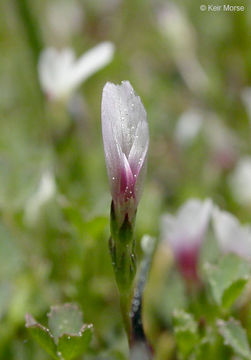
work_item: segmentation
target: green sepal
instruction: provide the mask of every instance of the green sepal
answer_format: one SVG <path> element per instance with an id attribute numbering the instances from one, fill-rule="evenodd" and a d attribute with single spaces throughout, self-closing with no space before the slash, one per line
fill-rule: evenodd
<path id="1" fill-rule="evenodd" d="M 117 285 L 121 293 L 127 293 L 131 291 L 132 285 L 136 272 L 135 240 L 134 239 L 134 226 L 136 213 L 133 220 L 129 221 L 128 215 L 126 215 L 121 226 L 115 214 L 114 204 L 112 200 L 111 209 L 110 222 L 111 236 L 109 242 L 109 247 L 112 260 L 112 264 L 114 269 Z"/>

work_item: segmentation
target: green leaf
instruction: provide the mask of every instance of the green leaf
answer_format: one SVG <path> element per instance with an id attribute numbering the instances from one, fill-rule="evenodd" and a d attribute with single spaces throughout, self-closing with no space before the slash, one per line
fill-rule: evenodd
<path id="1" fill-rule="evenodd" d="M 65 334 L 58 338 L 58 354 L 62 356 L 62 358 L 66 360 L 70 360 L 84 353 L 87 349 L 91 341 L 92 337 L 92 332 L 93 326 L 91 325 L 84 325 L 80 331 L 78 335 L 71 335 Z"/>
<path id="2" fill-rule="evenodd" d="M 221 334 L 225 341 L 225 344 L 229 346 L 233 349 L 236 354 L 246 359 L 251 359 L 251 352 L 246 333 L 245 331 L 239 322 L 232 318 L 228 321 L 218 320 L 217 324 L 219 329 L 220 334 Z"/>
<path id="3" fill-rule="evenodd" d="M 242 292 L 250 276 L 250 267 L 248 263 L 244 260 L 233 254 L 228 254 L 221 259 L 218 265 L 212 265 L 207 263 L 205 266 L 205 269 L 211 289 L 213 297 L 217 304 L 222 306 L 226 308 L 230 307 Z"/>
<path id="4" fill-rule="evenodd" d="M 49 329 L 44 327 L 33 319 L 31 315 L 26 315 L 26 325 L 34 339 L 55 359 L 71 360 L 82 354 L 87 350 L 92 338 L 93 328 L 93 324 L 83 325 L 82 313 L 76 305 L 70 304 L 65 304 L 63 305 L 51 307 L 51 311 L 48 315 L 49 321 Z"/>
<path id="5" fill-rule="evenodd" d="M 178 348 L 181 356 L 185 359 L 194 349 L 199 339 L 198 332 L 198 328 L 197 324 L 191 314 L 186 313 L 182 310 L 176 310 L 174 313 L 173 324 L 174 322 L 174 330 Z"/>
<path id="6" fill-rule="evenodd" d="M 43 349 L 47 351 L 47 353 L 53 357 L 53 358 L 58 360 L 56 344 L 55 343 L 52 335 L 49 330 L 38 323 L 36 321 L 30 314 L 26 314 L 26 326 L 28 330 L 31 335 L 40 345 Z"/>
<path id="7" fill-rule="evenodd" d="M 81 331 L 83 324 L 83 317 L 82 313 L 76 305 L 72 304 L 63 304 L 65 305 L 53 306 L 52 305 L 51 310 L 48 316 L 48 324 L 51 331 L 57 343 L 58 338 L 65 334 L 74 335 L 78 335 Z"/>
<path id="8" fill-rule="evenodd" d="M 215 328 L 208 327 L 206 330 L 206 334 L 202 337 L 196 346 L 195 351 L 192 355 L 191 360 L 207 360 L 218 359 L 229 359 L 229 351 L 230 351 L 227 347 L 223 346 L 222 345 L 222 339 L 220 335 L 216 330 L 215 332 Z"/>

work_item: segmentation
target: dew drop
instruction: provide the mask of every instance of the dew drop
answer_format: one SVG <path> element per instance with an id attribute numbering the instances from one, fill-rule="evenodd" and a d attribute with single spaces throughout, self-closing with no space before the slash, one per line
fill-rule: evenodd
<path id="1" fill-rule="evenodd" d="M 136 298 L 133 302 L 133 305 L 136 307 L 138 307 L 140 303 L 138 299 L 137 301 Z"/>

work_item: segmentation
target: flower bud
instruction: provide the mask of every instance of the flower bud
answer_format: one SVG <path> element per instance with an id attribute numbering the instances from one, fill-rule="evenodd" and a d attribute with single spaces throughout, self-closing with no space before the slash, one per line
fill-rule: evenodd
<path id="1" fill-rule="evenodd" d="M 132 223 L 136 212 L 138 203 L 140 199 L 145 173 L 146 162 L 149 140 L 149 135 L 145 109 L 139 97 L 135 94 L 131 85 L 128 81 L 124 81 L 119 85 L 115 85 L 111 83 L 107 83 L 103 89 L 102 104 L 102 128 L 105 156 L 111 192 L 113 201 L 116 220 L 121 227 L 127 216 L 129 223 Z"/>

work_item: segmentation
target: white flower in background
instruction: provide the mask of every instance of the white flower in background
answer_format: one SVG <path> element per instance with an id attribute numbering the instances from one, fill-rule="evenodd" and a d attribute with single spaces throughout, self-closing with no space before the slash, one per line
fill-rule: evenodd
<path id="1" fill-rule="evenodd" d="M 120 86 L 108 82 L 103 89 L 102 102 L 102 129 L 105 157 L 110 187 L 116 216 L 122 223 L 127 215 L 130 222 L 133 219 L 140 199 L 143 186 L 149 141 L 149 133 L 146 112 L 139 96 L 136 95 L 131 85 L 128 81 L 123 81 Z"/>
<path id="2" fill-rule="evenodd" d="M 251 205 L 251 157 L 244 157 L 239 160 L 239 161 L 232 174 L 230 175 L 229 180 L 229 185 L 233 194 L 234 197 L 237 202 L 242 205 Z"/>
<path id="3" fill-rule="evenodd" d="M 155 243 L 155 239 L 147 234 L 143 236 L 141 240 L 141 247 L 144 253 L 147 254 L 151 254 L 154 248 Z"/>
<path id="4" fill-rule="evenodd" d="M 69 48 L 64 49 L 60 51 L 53 48 L 48 48 L 41 53 L 38 65 L 38 69 L 41 86 L 45 94 L 51 99 L 60 99 L 68 96 L 84 81 L 93 74 L 108 64 L 112 60 L 114 52 L 114 45 L 110 42 L 103 42 L 85 53 L 76 61 L 73 50 Z"/>
<path id="5" fill-rule="evenodd" d="M 241 97 L 244 104 L 246 108 L 247 113 L 249 117 L 249 121 L 251 125 L 251 87 L 246 87 L 241 93 Z"/>
<path id="6" fill-rule="evenodd" d="M 48 2 L 47 12 L 48 30 L 51 36 L 55 35 L 59 38 L 65 41 L 75 34 L 81 31 L 83 25 L 84 19 L 84 15 L 83 8 L 80 3 L 74 0 L 68 1 L 70 0 L 56 0 Z"/>
<path id="7" fill-rule="evenodd" d="M 243 226 L 239 223 L 238 219 L 231 214 L 225 211 L 222 211 L 216 207 L 215 207 L 213 211 L 213 225 L 217 240 L 220 248 L 223 253 L 234 253 L 244 258 L 251 260 L 251 226 Z"/>
<path id="8" fill-rule="evenodd" d="M 196 44 L 195 36 L 195 32 L 193 27 L 191 23 L 187 19 L 186 15 L 178 5 L 170 1 L 166 1 L 164 5 L 159 8 L 157 14 L 157 18 L 159 29 L 163 35 L 168 37 L 172 47 L 176 52 L 182 52 L 185 48 L 189 53 L 195 51 L 195 42 Z"/>
<path id="9" fill-rule="evenodd" d="M 37 189 L 28 200 L 25 207 L 25 218 L 27 222 L 27 223 L 31 224 L 35 223 L 39 216 L 40 211 L 43 205 L 47 203 L 54 195 L 56 192 L 56 185 L 54 177 L 52 173 L 48 170 L 46 170 L 42 175 Z"/>
<path id="10" fill-rule="evenodd" d="M 203 123 L 203 113 L 199 110 L 201 109 L 191 108 L 182 114 L 178 120 L 176 125 L 175 132 L 175 137 L 178 142 L 179 143 L 185 146 L 190 145 L 197 136 L 199 133 L 202 127 Z"/>
<path id="11" fill-rule="evenodd" d="M 212 210 L 212 201 L 209 199 L 203 201 L 196 199 L 190 199 L 180 208 L 176 216 L 168 214 L 164 215 L 162 221 L 162 239 L 168 243 L 173 252 L 179 268 L 181 272 L 186 279 L 198 280 L 197 266 L 199 251 L 204 240 Z"/>
<path id="12" fill-rule="evenodd" d="M 218 118 L 216 114 L 212 113 L 208 113 L 206 121 L 205 120 L 204 134 L 206 141 L 211 149 L 214 159 L 215 163 L 219 165 L 222 169 L 228 169 L 232 167 L 236 160 L 238 155 L 238 149 L 240 145 L 240 140 L 233 131 L 226 126 L 222 120 Z"/>
<path id="13" fill-rule="evenodd" d="M 204 91 L 208 84 L 208 78 L 198 60 L 196 54 L 196 40 L 195 31 L 191 23 L 190 23 L 182 9 L 173 2 L 167 1 L 159 10 L 157 14 L 157 19 L 159 30 L 167 39 L 176 62 L 176 64 L 183 78 L 187 85 L 191 90 L 196 92 L 200 91 Z"/>

